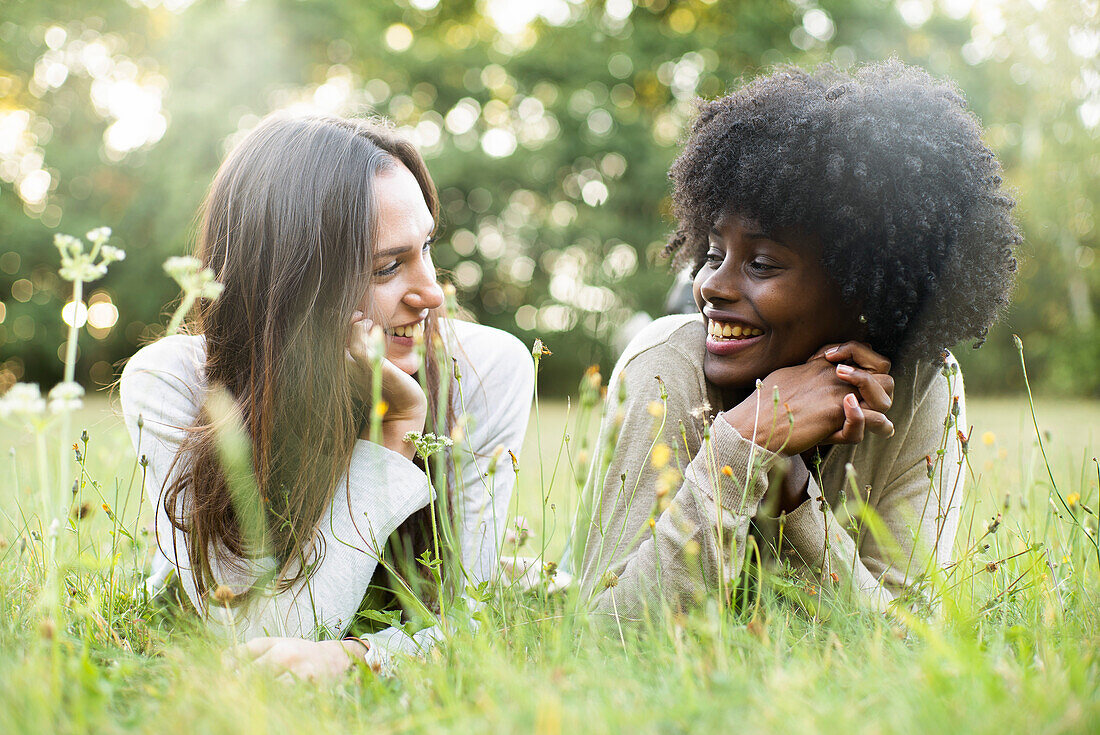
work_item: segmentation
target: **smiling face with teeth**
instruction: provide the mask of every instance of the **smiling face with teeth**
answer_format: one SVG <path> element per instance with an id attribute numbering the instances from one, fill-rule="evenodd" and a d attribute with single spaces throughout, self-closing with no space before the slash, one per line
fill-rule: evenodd
<path id="1" fill-rule="evenodd" d="M 378 211 L 377 234 L 372 261 L 371 285 L 359 308 L 374 323 L 382 326 L 386 335 L 386 358 L 407 374 L 413 374 L 420 368 L 415 344 L 424 335 L 425 321 L 430 310 L 439 307 L 443 301 L 443 293 L 437 281 L 430 248 L 435 223 L 416 178 L 404 165 L 399 163 L 376 177 L 374 185 Z"/>
<path id="2" fill-rule="evenodd" d="M 722 218 L 711 231 L 705 260 L 694 280 L 694 300 L 706 318 L 708 334 L 703 367 L 707 380 L 724 391 L 751 390 L 757 381 L 777 369 L 803 363 L 823 345 L 857 337 L 860 331 L 856 309 L 842 304 L 838 287 L 820 262 L 821 247 L 817 239 L 791 227 L 767 234 L 753 219 L 732 214 Z"/>

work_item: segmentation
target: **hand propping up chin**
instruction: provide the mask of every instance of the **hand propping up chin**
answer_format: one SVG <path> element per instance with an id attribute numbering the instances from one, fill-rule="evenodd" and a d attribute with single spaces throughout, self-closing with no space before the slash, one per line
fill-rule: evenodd
<path id="1" fill-rule="evenodd" d="M 775 370 L 761 381 L 759 398 L 755 393 L 722 415 L 741 435 L 770 450 L 789 456 L 797 455 L 821 444 L 860 443 L 867 431 L 885 436 L 893 435 L 893 425 L 885 415 L 892 402 L 894 382 L 889 373 L 890 361 L 863 343 L 847 342 L 823 347 L 805 363 Z M 778 408 L 772 401 L 778 392 Z"/>
<path id="2" fill-rule="evenodd" d="M 415 451 L 413 445 L 404 441 L 405 434 L 410 431 L 423 432 L 427 411 L 427 400 L 425 394 L 416 378 L 400 369 L 389 360 L 382 358 L 381 400 L 387 405 L 382 422 L 382 445 L 411 459 Z M 373 322 L 357 311 L 352 322 L 347 348 L 349 372 L 354 388 L 362 401 L 368 402 L 372 399 L 373 387 L 373 361 L 369 347 Z"/>

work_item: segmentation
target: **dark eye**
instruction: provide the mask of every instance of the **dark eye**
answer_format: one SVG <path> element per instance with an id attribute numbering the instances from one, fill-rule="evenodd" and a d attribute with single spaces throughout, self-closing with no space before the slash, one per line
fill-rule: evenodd
<path id="1" fill-rule="evenodd" d="M 721 263 L 725 256 L 724 252 L 715 248 L 710 248 L 706 254 L 705 259 L 705 263 L 709 265 L 716 265 Z"/>
<path id="2" fill-rule="evenodd" d="M 760 259 L 756 259 L 749 262 L 747 268 L 753 273 L 757 275 L 769 275 L 779 269 L 774 264 Z"/>
<path id="3" fill-rule="evenodd" d="M 428 252 L 432 246 L 436 241 L 436 237 L 433 235 L 428 238 L 424 243 L 422 247 L 422 252 Z"/>
<path id="4" fill-rule="evenodd" d="M 376 270 L 373 274 L 373 276 L 378 278 L 390 276 L 395 274 L 399 267 L 399 262 L 395 260 L 383 268 Z"/>

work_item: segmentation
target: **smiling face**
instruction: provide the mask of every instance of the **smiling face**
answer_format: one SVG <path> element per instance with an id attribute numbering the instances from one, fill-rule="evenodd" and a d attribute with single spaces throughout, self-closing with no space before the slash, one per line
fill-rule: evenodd
<path id="1" fill-rule="evenodd" d="M 430 246 L 435 224 L 417 180 L 405 166 L 399 163 L 376 177 L 374 183 L 378 216 L 377 236 L 374 249 L 371 286 L 359 307 L 362 312 L 383 328 L 386 334 L 386 358 L 406 373 L 413 374 L 418 370 L 419 362 L 415 347 L 415 337 L 423 335 L 425 322 L 429 310 L 439 307 L 443 301 L 443 293 L 437 281 Z"/>
<path id="2" fill-rule="evenodd" d="M 693 281 L 695 301 L 707 320 L 708 335 L 703 367 L 707 381 L 722 389 L 747 389 L 776 369 L 802 363 L 825 344 L 854 338 L 860 332 L 855 310 L 842 306 L 839 289 L 821 265 L 819 242 L 799 230 L 784 228 L 768 234 L 754 221 L 738 214 L 723 217 L 712 230 L 706 260 Z"/>

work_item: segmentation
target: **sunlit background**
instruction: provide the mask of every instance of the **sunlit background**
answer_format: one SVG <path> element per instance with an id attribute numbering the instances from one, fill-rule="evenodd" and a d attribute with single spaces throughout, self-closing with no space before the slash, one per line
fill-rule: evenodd
<path id="1" fill-rule="evenodd" d="M 444 231 L 436 260 L 477 318 L 530 340 L 540 335 L 556 354 L 542 387 L 567 392 L 589 363 L 611 366 L 616 335 L 636 313 L 661 314 L 671 278 L 660 256 L 669 229 L 667 170 L 699 96 L 720 96 L 744 78 L 781 62 L 851 64 L 896 56 L 958 81 L 979 116 L 1021 202 L 1019 216 L 1027 237 L 1015 307 L 981 351 L 959 348 L 971 391 L 1005 392 L 1021 385 L 1010 332 L 1023 336 L 1033 377 L 1046 392 L 1100 395 L 1096 203 L 1100 198 L 1100 3 L 1096 0 L 855 0 L 842 1 L 498 0 L 363 2 L 344 0 L 3 0 L 0 20 L 0 392 L 17 380 L 52 382 L 61 373 L 65 324 L 83 325 L 78 376 L 91 387 L 110 384 L 121 360 L 159 333 L 176 292 L 159 267 L 165 257 L 191 249 L 196 208 L 222 156 L 269 111 L 284 109 L 388 117 L 423 151 L 441 192 Z M 129 256 L 76 305 L 57 275 L 52 233 L 80 234 L 96 225 L 110 225 Z"/>

